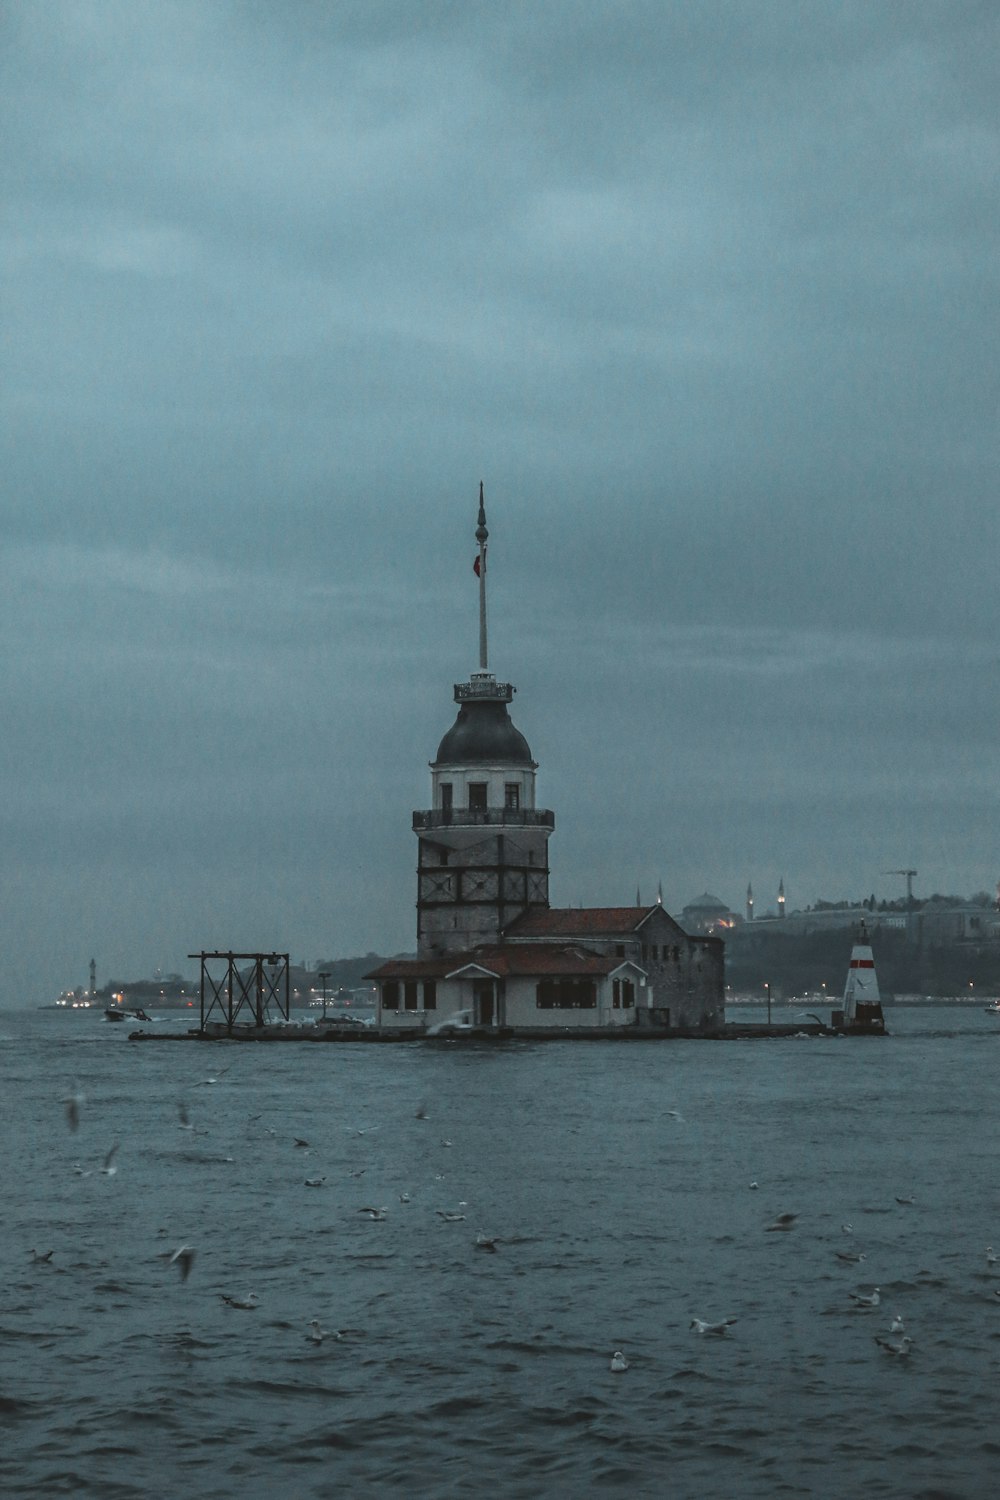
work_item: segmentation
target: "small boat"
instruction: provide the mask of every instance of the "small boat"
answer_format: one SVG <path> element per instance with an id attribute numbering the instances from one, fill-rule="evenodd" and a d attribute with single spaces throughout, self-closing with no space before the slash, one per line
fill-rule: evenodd
<path id="1" fill-rule="evenodd" d="M 989 1014 L 1000 1014 L 1000 999 L 997 999 L 984 1007 L 984 1011 Z"/>
<path id="2" fill-rule="evenodd" d="M 832 1011 L 831 1022 L 833 1029 L 845 1034 L 885 1035 L 885 1025 L 873 954 L 865 923 L 862 919 L 858 941 L 852 948 L 841 1011 Z"/>

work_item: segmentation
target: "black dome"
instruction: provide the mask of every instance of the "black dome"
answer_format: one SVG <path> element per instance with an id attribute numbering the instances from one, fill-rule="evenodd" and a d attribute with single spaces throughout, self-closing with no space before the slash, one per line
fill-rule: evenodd
<path id="1" fill-rule="evenodd" d="M 505 703 L 495 701 L 472 701 L 461 704 L 455 724 L 445 735 L 438 748 L 435 764 L 451 764 L 500 762 L 532 765 L 533 761 L 527 741 L 511 722 Z"/>

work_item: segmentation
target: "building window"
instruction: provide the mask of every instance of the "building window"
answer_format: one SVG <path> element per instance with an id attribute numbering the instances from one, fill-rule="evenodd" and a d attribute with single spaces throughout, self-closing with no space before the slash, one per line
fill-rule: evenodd
<path id="1" fill-rule="evenodd" d="M 659 945 L 653 944 L 655 945 L 651 945 L 651 957 L 654 962 L 659 960 Z"/>
<path id="2" fill-rule="evenodd" d="M 418 1007 L 418 986 L 415 980 L 405 981 L 404 988 L 404 1003 L 406 1011 L 415 1011 Z"/>
<path id="3" fill-rule="evenodd" d="M 440 787 L 441 807 L 442 811 L 448 812 L 452 810 L 453 802 L 453 785 L 449 782 L 441 782 Z"/>
<path id="4" fill-rule="evenodd" d="M 509 810 L 518 810 L 520 806 L 520 787 L 519 783 L 505 783 L 505 808 Z"/>
<path id="5" fill-rule="evenodd" d="M 624 944 L 615 944 L 615 956 L 625 958 L 625 948 Z"/>
<path id="6" fill-rule="evenodd" d="M 635 1003 L 635 995 L 633 982 L 629 980 L 613 980 L 613 1008 L 620 1009 L 633 1008 Z"/>
<path id="7" fill-rule="evenodd" d="M 594 980 L 582 978 L 564 978 L 539 981 L 536 990 L 536 1006 L 540 1009 L 563 1009 L 596 1008 L 596 986 Z"/>
<path id="8" fill-rule="evenodd" d="M 382 988 L 382 1005 L 384 1010 L 399 1010 L 399 983 L 395 981 L 384 981 Z"/>
<path id="9" fill-rule="evenodd" d="M 468 783 L 468 806 L 470 810 L 487 810 L 487 783 Z"/>
<path id="10" fill-rule="evenodd" d="M 425 1011 L 436 1009 L 436 981 L 432 980 L 425 980 L 423 983 L 423 1007 Z"/>

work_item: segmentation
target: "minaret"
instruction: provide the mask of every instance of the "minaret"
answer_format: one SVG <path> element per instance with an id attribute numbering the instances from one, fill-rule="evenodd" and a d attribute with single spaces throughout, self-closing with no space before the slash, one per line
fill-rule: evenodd
<path id="1" fill-rule="evenodd" d="M 783 876 L 779 881 L 777 900 L 779 918 L 784 918 L 786 913 L 786 901 L 783 880 Z"/>
<path id="2" fill-rule="evenodd" d="M 473 565 L 479 581 L 479 670 L 454 687 L 454 698 L 459 707 L 457 719 L 441 741 L 431 768 L 432 807 L 413 814 L 413 828 L 418 837 L 417 945 L 420 957 L 459 951 L 499 941 L 504 927 L 527 908 L 549 906 L 547 844 L 554 827 L 554 813 L 535 808 L 535 764 L 526 740 L 511 722 L 507 706 L 516 691 L 511 684 L 498 682 L 489 668 L 487 626 L 487 531 L 483 487 L 481 483 L 476 533 L 478 551 Z"/>
<path id="3" fill-rule="evenodd" d="M 752 889 L 752 884 L 748 882 L 746 897 L 746 921 L 751 923 L 754 919 L 754 901 Z"/>

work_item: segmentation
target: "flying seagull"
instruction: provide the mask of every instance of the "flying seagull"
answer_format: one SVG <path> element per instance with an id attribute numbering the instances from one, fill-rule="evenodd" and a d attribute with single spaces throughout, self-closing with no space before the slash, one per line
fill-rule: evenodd
<path id="1" fill-rule="evenodd" d="M 69 1128 L 75 1132 L 78 1128 L 81 1108 L 85 1102 L 85 1096 L 75 1083 L 73 1089 L 62 1101 L 65 1107 L 66 1117 Z"/>
<path id="2" fill-rule="evenodd" d="M 218 1070 L 215 1074 L 204 1079 L 198 1081 L 198 1086 L 214 1085 L 230 1070 L 232 1063 Z"/>
<path id="3" fill-rule="evenodd" d="M 177 1264 L 182 1281 L 187 1281 L 196 1256 L 196 1251 L 188 1245 L 182 1245 L 171 1254 L 168 1262 L 169 1266 Z"/>

